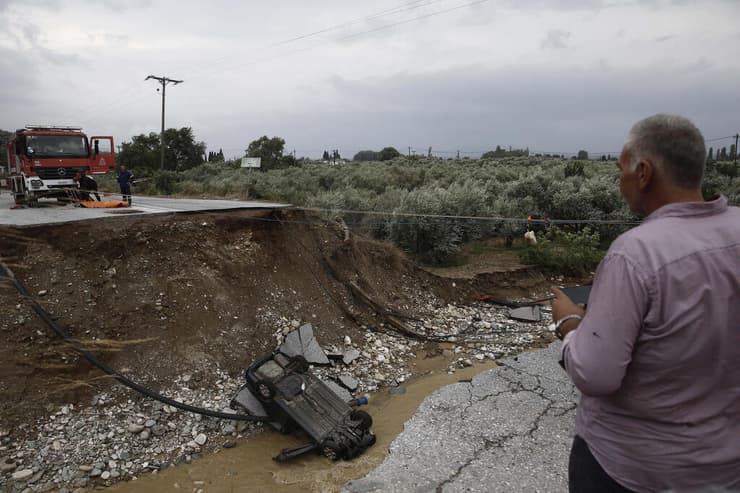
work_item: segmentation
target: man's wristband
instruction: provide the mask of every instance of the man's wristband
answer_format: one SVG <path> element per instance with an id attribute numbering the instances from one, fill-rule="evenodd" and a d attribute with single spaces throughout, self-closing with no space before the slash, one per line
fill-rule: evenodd
<path id="1" fill-rule="evenodd" d="M 571 314 L 565 316 L 557 321 L 555 324 L 554 330 L 555 334 L 558 339 L 562 340 L 564 339 L 564 335 L 560 330 L 561 327 L 566 321 L 574 319 L 581 321 L 584 318 L 580 315 L 576 314 Z"/>

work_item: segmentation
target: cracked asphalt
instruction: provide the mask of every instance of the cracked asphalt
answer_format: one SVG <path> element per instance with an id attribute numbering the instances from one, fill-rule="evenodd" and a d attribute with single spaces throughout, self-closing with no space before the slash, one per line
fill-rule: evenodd
<path id="1" fill-rule="evenodd" d="M 526 353 L 499 362 L 499 367 L 479 374 L 472 381 L 461 382 L 443 387 L 425 399 L 415 414 L 405 425 L 404 431 L 391 443 L 388 456 L 383 463 L 365 477 L 345 484 L 343 491 L 347 493 L 394 492 L 509 492 L 513 491 L 546 492 L 567 491 L 567 461 L 574 430 L 574 416 L 579 394 L 557 362 L 561 346 L 559 341 L 544 349 Z"/>

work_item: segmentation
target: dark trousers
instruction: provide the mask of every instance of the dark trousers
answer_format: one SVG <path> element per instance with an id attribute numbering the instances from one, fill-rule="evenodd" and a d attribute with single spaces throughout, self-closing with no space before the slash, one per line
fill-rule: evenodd
<path id="1" fill-rule="evenodd" d="M 91 196 L 95 197 L 97 201 L 101 200 L 99 195 L 98 195 L 97 191 L 79 190 L 80 200 L 87 201 L 89 201 Z"/>
<path id="2" fill-rule="evenodd" d="M 580 436 L 575 436 L 570 454 L 568 471 L 569 475 L 568 483 L 570 493 L 631 493 L 632 490 L 627 489 L 616 482 L 606 473 L 590 451 L 586 442 Z"/>
<path id="3" fill-rule="evenodd" d="M 130 206 L 132 202 L 131 191 L 131 185 L 129 184 L 121 184 L 120 186 L 121 192 L 123 196 L 123 200 L 128 202 Z"/>

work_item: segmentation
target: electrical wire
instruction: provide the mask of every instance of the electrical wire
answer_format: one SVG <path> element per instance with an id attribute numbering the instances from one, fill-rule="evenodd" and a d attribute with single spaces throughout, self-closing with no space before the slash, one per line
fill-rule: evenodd
<path id="1" fill-rule="evenodd" d="M 142 385 L 121 374 L 106 363 L 100 360 L 94 355 L 84 348 L 80 342 L 73 338 L 66 332 L 28 291 L 4 262 L 0 259 L 0 279 L 4 279 L 11 283 L 22 297 L 28 301 L 36 314 L 55 334 L 61 338 L 75 351 L 100 370 L 116 379 L 120 383 L 146 396 L 181 410 L 216 418 L 233 420 L 263 422 L 269 418 L 246 414 L 234 414 L 211 410 L 187 404 L 165 396 Z"/>

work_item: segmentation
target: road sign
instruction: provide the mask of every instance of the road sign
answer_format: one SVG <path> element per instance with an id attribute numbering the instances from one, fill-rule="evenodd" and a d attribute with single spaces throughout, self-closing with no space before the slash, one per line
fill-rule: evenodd
<path id="1" fill-rule="evenodd" d="M 259 157 L 243 157 L 241 161 L 241 167 L 244 168 L 260 168 L 261 166 L 261 158 Z"/>

